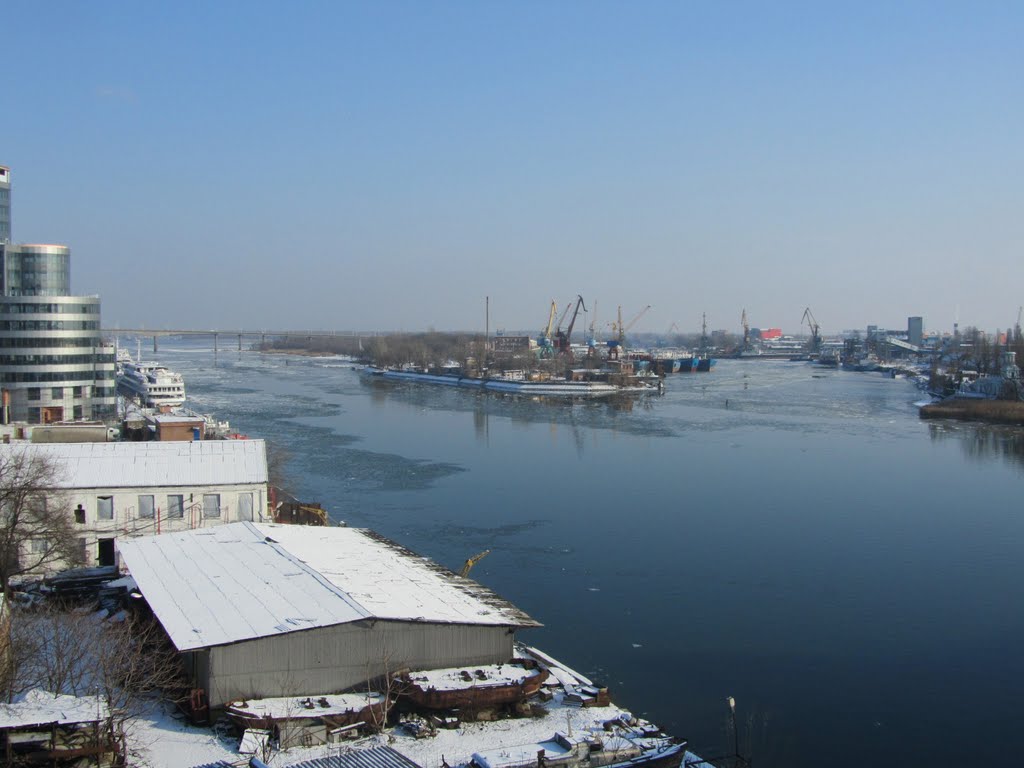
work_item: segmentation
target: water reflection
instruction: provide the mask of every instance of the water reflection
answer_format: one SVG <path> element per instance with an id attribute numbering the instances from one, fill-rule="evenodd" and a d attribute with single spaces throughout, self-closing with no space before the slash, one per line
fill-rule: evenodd
<path id="1" fill-rule="evenodd" d="M 965 455 L 974 461 L 983 462 L 989 461 L 993 458 L 1002 458 L 1009 463 L 1024 467 L 1024 430 L 1014 427 L 978 424 L 954 424 L 933 422 L 928 425 L 930 438 L 934 441 L 958 440 Z"/>

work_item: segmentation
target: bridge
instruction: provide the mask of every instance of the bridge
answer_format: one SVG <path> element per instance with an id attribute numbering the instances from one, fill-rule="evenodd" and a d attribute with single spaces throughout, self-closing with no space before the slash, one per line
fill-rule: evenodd
<path id="1" fill-rule="evenodd" d="M 211 329 L 207 330 L 187 329 L 151 329 L 115 328 L 113 329 L 101 329 L 102 335 L 115 337 L 121 335 L 152 338 L 154 354 L 158 351 L 158 339 L 162 337 L 181 336 L 203 336 L 212 337 L 214 352 L 218 352 L 218 345 L 221 337 L 233 339 L 237 338 L 237 347 L 240 352 L 243 348 L 243 338 L 259 339 L 261 344 L 265 343 L 267 338 L 295 338 L 308 340 L 314 338 L 355 339 L 371 338 L 381 334 L 377 332 L 353 331 L 298 330 L 279 330 Z"/>

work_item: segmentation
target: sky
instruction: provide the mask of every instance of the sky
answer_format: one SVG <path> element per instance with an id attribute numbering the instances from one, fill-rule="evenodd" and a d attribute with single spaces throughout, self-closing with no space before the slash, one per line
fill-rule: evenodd
<path id="1" fill-rule="evenodd" d="M 1024 4 L 1011 2 L 528 2 L 36 2 L 5 0 L 0 75 L 0 164 L 11 167 L 14 240 L 70 245 L 74 293 L 101 295 L 104 328 L 368 330 L 484 330 L 488 296 L 491 329 L 541 331 L 553 299 L 562 308 L 581 294 L 599 329 L 621 312 L 627 321 L 650 304 L 634 331 L 699 330 L 703 312 L 710 328 L 738 331 L 744 309 L 751 325 L 798 333 L 807 306 L 826 333 L 867 326 L 905 328 L 908 315 L 922 315 L 927 329 L 1006 328 L 1024 303 Z"/>

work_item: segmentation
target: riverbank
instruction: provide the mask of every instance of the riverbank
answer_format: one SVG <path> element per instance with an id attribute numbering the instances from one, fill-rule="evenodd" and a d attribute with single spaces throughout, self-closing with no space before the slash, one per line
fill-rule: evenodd
<path id="1" fill-rule="evenodd" d="M 1024 402 L 962 399 L 953 398 L 922 406 L 919 413 L 921 419 L 953 419 L 967 421 L 978 421 L 1005 425 L 1024 426 Z"/>

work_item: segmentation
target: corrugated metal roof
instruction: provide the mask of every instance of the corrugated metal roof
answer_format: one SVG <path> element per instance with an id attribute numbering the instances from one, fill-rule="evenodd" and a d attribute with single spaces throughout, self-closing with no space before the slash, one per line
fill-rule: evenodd
<path id="1" fill-rule="evenodd" d="M 421 768 L 419 765 L 390 747 L 384 746 L 379 746 L 366 749 L 355 749 L 343 754 L 303 761 L 289 765 L 288 768 Z M 193 768 L 233 768 L 233 764 L 223 761 L 206 764 Z"/>
<path id="2" fill-rule="evenodd" d="M 371 532 L 360 529 L 259 524 L 244 522 L 173 534 L 118 540 L 122 560 L 178 650 L 189 650 L 369 618 L 440 623 L 522 627 L 539 625 L 530 617 L 483 586 L 459 576 Z"/>
<path id="3" fill-rule="evenodd" d="M 232 485 L 267 482 L 266 446 L 264 440 L 207 440 L 196 441 L 24 444 L 0 444 L 0 450 L 5 452 L 22 451 L 51 460 L 59 470 L 51 487 L 65 489 L 93 488 Z"/>

